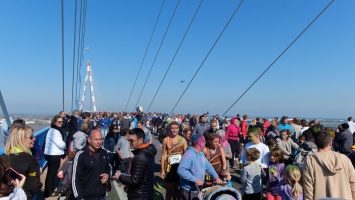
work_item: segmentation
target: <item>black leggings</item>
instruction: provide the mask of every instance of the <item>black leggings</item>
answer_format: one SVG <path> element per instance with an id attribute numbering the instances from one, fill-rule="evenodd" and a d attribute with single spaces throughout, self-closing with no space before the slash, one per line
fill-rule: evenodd
<path id="1" fill-rule="evenodd" d="M 45 159 L 47 160 L 47 174 L 45 182 L 45 187 L 44 196 L 45 198 L 51 196 L 51 195 L 54 191 L 54 183 L 59 167 L 60 167 L 61 157 L 60 155 L 45 155 Z"/>
<path id="2" fill-rule="evenodd" d="M 240 156 L 241 149 L 241 145 L 239 141 L 233 140 L 228 140 L 229 143 L 231 147 L 232 154 L 232 158 L 230 160 L 230 165 L 233 167 L 235 164 L 234 158 L 239 158 Z"/>

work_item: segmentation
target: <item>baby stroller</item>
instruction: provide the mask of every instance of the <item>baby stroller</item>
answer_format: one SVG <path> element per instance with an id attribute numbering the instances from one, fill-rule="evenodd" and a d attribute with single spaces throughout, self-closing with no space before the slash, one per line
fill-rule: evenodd
<path id="1" fill-rule="evenodd" d="M 200 200 L 242 200 L 241 194 L 235 188 L 231 187 L 227 184 L 223 185 L 215 185 L 210 187 L 206 187 L 202 189 L 200 196 Z"/>

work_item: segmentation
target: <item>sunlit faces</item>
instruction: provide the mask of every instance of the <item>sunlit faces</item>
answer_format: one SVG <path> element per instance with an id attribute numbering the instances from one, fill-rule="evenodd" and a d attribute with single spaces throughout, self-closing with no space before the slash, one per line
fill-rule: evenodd
<path id="1" fill-rule="evenodd" d="M 217 124 L 218 123 L 215 122 L 211 123 L 211 128 L 214 130 L 218 129 L 217 128 Z"/>
<path id="2" fill-rule="evenodd" d="M 185 133 L 185 138 L 188 140 L 190 140 L 192 136 L 192 135 L 190 130 Z"/>
<path id="3" fill-rule="evenodd" d="M 270 161 L 274 163 L 276 163 L 276 157 L 274 155 L 270 155 Z"/>
<path id="4" fill-rule="evenodd" d="M 62 127 L 63 121 L 63 120 L 64 119 L 60 118 L 56 120 L 58 121 L 55 122 L 55 124 L 57 127 Z"/>
<path id="5" fill-rule="evenodd" d="M 170 128 L 172 135 L 176 136 L 177 134 L 178 136 L 179 130 L 179 126 L 177 125 L 171 125 Z"/>
<path id="6" fill-rule="evenodd" d="M 256 139 L 257 138 L 255 134 L 251 132 L 252 133 L 248 133 L 248 136 L 247 136 L 250 142 L 254 143 Z"/>
<path id="7" fill-rule="evenodd" d="M 100 149 L 102 145 L 103 141 L 102 133 L 98 130 L 93 130 L 90 135 L 90 137 L 88 137 L 88 141 L 89 141 L 91 147 L 96 151 Z"/>
<path id="8" fill-rule="evenodd" d="M 234 123 L 236 126 L 239 126 L 239 121 L 240 120 L 236 119 L 235 118 Z"/>
<path id="9" fill-rule="evenodd" d="M 129 135 L 128 139 L 130 146 L 131 149 L 136 149 L 143 143 L 143 139 L 141 138 L 138 139 L 136 135 Z"/>
<path id="10" fill-rule="evenodd" d="M 220 143 L 220 139 L 218 138 L 214 138 L 211 142 L 210 140 L 210 144 L 215 148 L 217 148 L 218 147 Z"/>
<path id="11" fill-rule="evenodd" d="M 33 134 L 32 131 L 30 131 L 27 133 L 26 134 L 24 142 L 26 146 L 26 147 L 31 148 L 34 146 L 34 142 L 36 139 Z"/>
<path id="12" fill-rule="evenodd" d="M 287 131 L 282 131 L 281 134 L 281 138 L 282 140 L 286 140 L 288 136 L 287 133 Z"/>

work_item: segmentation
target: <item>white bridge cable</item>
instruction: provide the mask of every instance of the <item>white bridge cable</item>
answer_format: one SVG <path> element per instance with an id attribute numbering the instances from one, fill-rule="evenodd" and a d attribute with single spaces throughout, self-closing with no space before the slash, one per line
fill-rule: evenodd
<path id="1" fill-rule="evenodd" d="M 151 35 L 147 46 L 145 52 L 139 69 L 134 83 L 132 89 L 130 93 L 129 98 L 125 107 L 124 111 L 126 111 L 128 105 L 130 100 L 136 84 L 138 78 L 144 61 L 147 53 L 150 46 L 150 44 L 156 29 L 156 27 L 160 18 L 161 14 L 162 11 L 166 0 L 164 0 L 161 7 L 156 21 Z"/>
<path id="2" fill-rule="evenodd" d="M 176 5 L 173 13 L 171 17 L 168 25 L 165 32 L 159 47 L 155 57 L 148 74 L 146 79 L 139 96 L 137 100 L 136 105 L 135 104 L 134 109 L 136 108 L 143 92 L 150 75 L 150 74 L 152 70 L 156 60 L 159 54 L 161 48 L 164 42 L 166 36 L 168 32 L 172 21 L 175 15 L 177 9 L 180 2 L 180 0 L 178 0 L 177 4 Z"/>
<path id="3" fill-rule="evenodd" d="M 317 16 L 313 19 L 299 35 L 289 44 L 275 60 L 268 66 L 254 82 L 247 88 L 233 104 L 226 110 L 222 116 L 225 116 L 226 113 L 242 98 L 254 85 L 268 70 L 272 67 L 287 50 L 299 39 L 314 22 L 323 14 L 334 1 L 335 0 L 332 0 Z"/>
<path id="4" fill-rule="evenodd" d="M 203 3 L 203 0 L 201 0 L 194 14 L 186 31 L 173 57 L 170 63 L 162 80 L 152 100 L 147 110 L 148 113 L 150 109 L 150 108 L 156 97 L 160 89 L 163 82 L 164 82 L 165 78 L 169 71 L 179 51 L 190 28 L 200 8 L 202 3 Z"/>
<path id="5" fill-rule="evenodd" d="M 207 59 L 217 43 L 230 23 L 231 21 L 234 17 L 237 12 L 242 4 L 244 0 L 241 0 L 239 4 L 238 5 L 230 18 L 224 27 L 221 32 L 212 46 L 204 59 L 197 70 L 187 86 L 182 94 L 171 111 L 170 113 L 172 114 L 174 110 L 184 95 L 194 79 L 200 70 Z"/>

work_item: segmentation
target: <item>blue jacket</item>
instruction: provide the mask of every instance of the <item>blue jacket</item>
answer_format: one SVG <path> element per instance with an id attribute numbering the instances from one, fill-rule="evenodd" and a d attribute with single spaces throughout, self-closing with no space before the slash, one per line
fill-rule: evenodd
<path id="1" fill-rule="evenodd" d="M 99 121 L 100 127 L 104 129 L 107 129 L 109 125 L 109 121 L 110 122 L 108 118 L 104 119 L 102 117 Z"/>
<path id="2" fill-rule="evenodd" d="M 210 163 L 206 158 L 202 150 L 199 154 L 193 147 L 188 147 L 187 150 L 183 156 L 179 165 L 178 169 L 178 173 L 180 176 L 180 187 L 184 189 L 185 190 L 197 193 L 197 189 L 195 184 L 197 179 L 199 179 L 204 182 L 205 176 L 205 172 L 206 172 L 211 175 L 214 179 L 218 178 L 218 175 Z"/>

